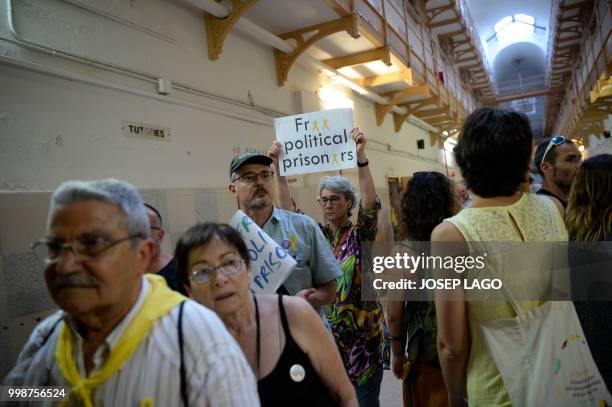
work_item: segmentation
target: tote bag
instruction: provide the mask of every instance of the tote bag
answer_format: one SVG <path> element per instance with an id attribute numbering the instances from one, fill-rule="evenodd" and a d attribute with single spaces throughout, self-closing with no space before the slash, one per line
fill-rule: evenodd
<path id="1" fill-rule="evenodd" d="M 511 318 L 476 322 L 482 338 L 502 377 L 507 392 L 514 406 L 521 407 L 568 406 L 595 407 L 612 406 L 612 398 L 592 357 L 572 301 L 549 301 L 534 309 L 529 311 L 523 309 L 504 286 L 505 295 L 518 316 Z"/>

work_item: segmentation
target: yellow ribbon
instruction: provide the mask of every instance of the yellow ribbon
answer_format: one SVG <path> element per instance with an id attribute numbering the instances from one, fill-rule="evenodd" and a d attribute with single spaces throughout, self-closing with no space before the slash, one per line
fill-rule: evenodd
<path id="1" fill-rule="evenodd" d="M 55 357 L 61 372 L 71 387 L 69 395 L 59 404 L 64 407 L 75 394 L 81 399 L 85 407 L 93 407 L 92 398 L 92 392 L 120 369 L 136 349 L 142 340 L 146 337 L 152 326 L 154 321 L 166 315 L 177 305 L 185 300 L 184 296 L 168 288 L 163 277 L 147 273 L 146 277 L 150 285 L 147 295 L 144 302 L 123 334 L 101 368 L 88 377 L 82 377 L 79 372 L 73 356 L 72 344 L 73 340 L 73 335 L 70 329 L 63 322 L 55 353 Z"/>

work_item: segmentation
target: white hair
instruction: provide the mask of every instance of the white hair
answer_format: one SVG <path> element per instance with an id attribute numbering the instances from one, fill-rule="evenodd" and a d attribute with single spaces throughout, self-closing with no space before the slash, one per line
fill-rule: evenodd
<path id="1" fill-rule="evenodd" d="M 149 221 L 147 212 L 142 199 L 139 194 L 135 186 L 126 182 L 115 179 L 103 179 L 105 180 L 83 181 L 73 180 L 64 182 L 56 189 L 52 195 L 49 208 L 47 220 L 47 228 L 49 228 L 52 217 L 56 210 L 62 207 L 75 202 L 94 200 L 105 202 L 117 205 L 125 215 L 125 219 L 123 223 L 126 228 L 129 235 L 145 238 L 149 238 Z"/>

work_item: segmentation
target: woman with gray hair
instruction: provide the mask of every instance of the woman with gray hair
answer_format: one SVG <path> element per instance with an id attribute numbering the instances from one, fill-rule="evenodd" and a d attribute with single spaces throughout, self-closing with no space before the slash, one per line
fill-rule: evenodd
<path id="1" fill-rule="evenodd" d="M 325 222 L 320 225 L 342 270 L 342 274 L 337 280 L 336 298 L 334 303 L 324 309 L 325 316 L 336 342 L 349 377 L 356 390 L 360 406 L 379 406 L 379 395 L 384 369 L 389 369 L 389 345 L 385 337 L 385 323 L 381 305 L 376 301 L 361 301 L 362 257 L 362 243 L 374 241 L 377 233 L 377 217 L 380 207 L 365 152 L 366 138 L 357 126 L 351 132 L 356 145 L 361 200 L 350 180 L 342 176 L 327 176 L 322 179 L 317 189 L 317 201 L 321 205 Z M 268 153 L 275 167 L 281 208 L 288 210 L 299 211 L 291 198 L 286 179 L 280 176 L 279 165 L 279 158 L 281 151 L 281 144 L 275 141 Z M 357 222 L 351 222 L 352 210 L 358 207 Z"/>

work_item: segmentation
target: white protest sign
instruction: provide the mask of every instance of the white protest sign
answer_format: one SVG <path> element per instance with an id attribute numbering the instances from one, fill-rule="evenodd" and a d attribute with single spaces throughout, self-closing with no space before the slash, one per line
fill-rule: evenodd
<path id="1" fill-rule="evenodd" d="M 295 267 L 296 261 L 268 235 L 250 218 L 243 211 L 239 210 L 232 217 L 229 224 L 237 230 L 241 235 L 247 247 L 250 260 L 251 260 L 251 279 L 250 288 L 253 293 L 270 294 L 275 293 Z"/>
<path id="2" fill-rule="evenodd" d="M 351 135 L 351 131 L 353 127 L 353 111 L 349 108 L 343 108 L 303 114 L 274 119 L 276 137 L 282 147 L 279 163 L 281 176 L 292 175 L 353 168 L 357 166 L 356 145 Z"/>

